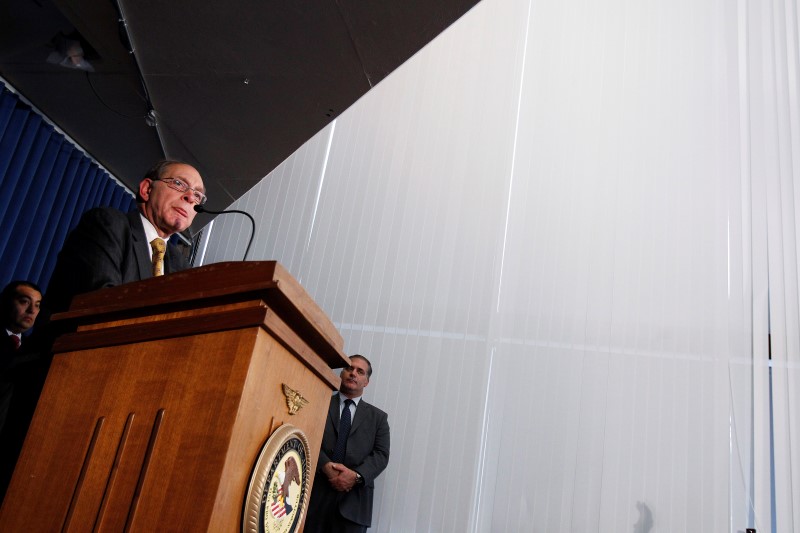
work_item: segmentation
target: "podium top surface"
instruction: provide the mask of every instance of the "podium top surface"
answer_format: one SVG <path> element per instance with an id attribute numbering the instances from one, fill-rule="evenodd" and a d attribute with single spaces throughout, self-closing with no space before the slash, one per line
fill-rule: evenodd
<path id="1" fill-rule="evenodd" d="M 346 366 L 347 360 L 342 352 L 344 341 L 333 323 L 294 277 L 276 261 L 250 261 L 246 262 L 223 262 L 108 288 L 101 289 L 76 296 L 73 300 L 69 311 L 53 315 L 52 320 L 64 324 L 78 325 L 108 320 L 125 315 L 177 311 L 197 307 L 261 299 L 268 306 L 283 316 L 305 335 L 317 337 L 330 347 L 327 356 L 319 354 L 333 366 Z"/>

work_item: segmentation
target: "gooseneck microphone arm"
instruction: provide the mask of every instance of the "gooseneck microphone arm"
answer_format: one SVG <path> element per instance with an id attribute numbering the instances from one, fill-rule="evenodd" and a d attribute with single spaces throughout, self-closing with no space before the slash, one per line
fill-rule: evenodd
<path id="1" fill-rule="evenodd" d="M 198 213 L 205 213 L 217 215 L 222 214 L 226 214 L 233 213 L 240 214 L 244 215 L 248 217 L 251 223 L 251 233 L 246 250 L 244 256 L 243 260 L 246 260 L 254 237 L 255 231 L 255 222 L 252 216 L 248 213 L 244 211 L 239 210 L 235 210 L 213 211 L 207 209 L 201 205 L 195 205 L 194 210 Z"/>

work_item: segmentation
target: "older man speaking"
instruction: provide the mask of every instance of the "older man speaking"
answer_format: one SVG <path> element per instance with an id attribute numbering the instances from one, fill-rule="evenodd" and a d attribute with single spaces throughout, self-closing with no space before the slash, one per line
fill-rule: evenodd
<path id="1" fill-rule="evenodd" d="M 45 297 L 47 311 L 58 312 L 68 309 L 73 297 L 78 294 L 182 270 L 189 266 L 180 251 L 168 242 L 170 236 L 190 227 L 196 213 L 194 207 L 205 203 L 204 184 L 199 172 L 193 166 L 177 161 L 161 161 L 148 171 L 139 184 L 137 197 L 138 209 L 127 214 L 111 208 L 97 208 L 86 212 L 75 229 L 68 237 L 61 251 Z"/>

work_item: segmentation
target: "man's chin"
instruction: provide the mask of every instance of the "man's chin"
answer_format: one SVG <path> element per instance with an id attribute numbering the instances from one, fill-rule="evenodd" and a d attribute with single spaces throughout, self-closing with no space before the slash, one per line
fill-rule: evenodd
<path id="1" fill-rule="evenodd" d="M 180 233 L 186 230 L 191 224 L 182 219 L 174 223 L 170 229 L 172 234 Z"/>

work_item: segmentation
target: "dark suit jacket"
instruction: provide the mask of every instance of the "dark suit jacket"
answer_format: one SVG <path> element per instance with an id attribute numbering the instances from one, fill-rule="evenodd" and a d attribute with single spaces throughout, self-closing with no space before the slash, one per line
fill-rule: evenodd
<path id="1" fill-rule="evenodd" d="M 1 501 L 9 483 L 40 393 L 47 371 L 48 361 L 46 357 L 42 357 L 40 344 L 34 335 L 24 337 L 19 350 L 15 350 L 10 339 L 3 327 L 0 331 L 0 499 Z"/>
<path id="2" fill-rule="evenodd" d="M 6 332 L 4 327 L 0 326 L 0 435 L 2 435 L 2 431 L 10 405 L 13 393 L 14 384 L 11 378 L 13 368 L 17 366 L 17 355 L 15 346 L 10 337 Z"/>
<path id="3" fill-rule="evenodd" d="M 352 423 L 343 464 L 349 468 L 357 471 L 364 479 L 364 484 L 358 485 L 348 492 L 341 494 L 332 488 L 322 470 L 322 466 L 329 462 L 337 440 L 339 423 L 339 398 L 338 393 L 332 396 L 329 412 L 325 426 L 316 475 L 308 511 L 309 521 L 314 520 L 315 508 L 320 506 L 324 500 L 332 498 L 339 499 L 338 508 L 341 515 L 348 520 L 369 527 L 371 524 L 375 478 L 385 469 L 388 463 L 390 447 L 390 432 L 387 413 L 361 399 L 358 405 Z"/>
<path id="4" fill-rule="evenodd" d="M 106 287 L 115 286 L 152 277 L 152 264 L 149 251 L 150 245 L 146 239 L 141 219 L 138 210 L 126 214 L 111 208 L 96 208 L 85 212 L 77 226 L 68 237 L 60 253 L 44 302 L 49 312 L 66 311 L 75 295 Z M 165 273 L 177 272 L 189 266 L 175 245 L 168 245 L 165 257 Z"/>

